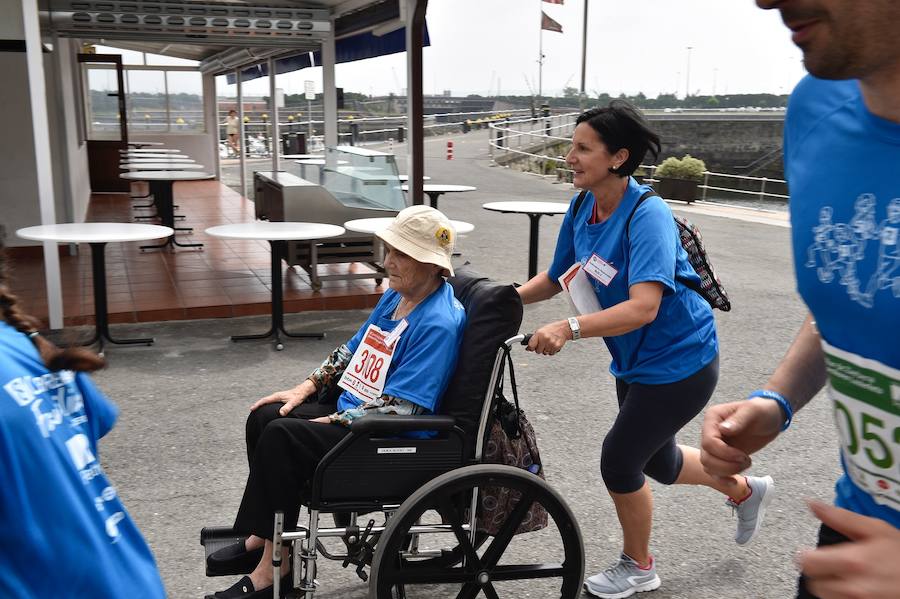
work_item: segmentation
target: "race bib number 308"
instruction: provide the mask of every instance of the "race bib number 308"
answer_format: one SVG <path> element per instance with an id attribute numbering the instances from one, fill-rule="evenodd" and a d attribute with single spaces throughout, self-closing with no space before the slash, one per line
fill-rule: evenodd
<path id="1" fill-rule="evenodd" d="M 375 325 L 369 325 L 356 351 L 338 383 L 340 387 L 349 391 L 364 402 L 376 399 L 383 394 L 388 370 L 390 366 L 394 348 L 393 344 L 386 343 L 387 334 Z"/>
<path id="2" fill-rule="evenodd" d="M 841 439 L 842 451 L 849 475 L 854 483 L 870 495 L 876 503 L 900 509 L 900 372 L 881 363 L 835 348 L 823 343 L 835 420 Z"/>

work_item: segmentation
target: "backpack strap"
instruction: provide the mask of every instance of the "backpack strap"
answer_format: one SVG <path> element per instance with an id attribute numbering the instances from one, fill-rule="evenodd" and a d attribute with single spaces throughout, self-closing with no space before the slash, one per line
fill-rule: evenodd
<path id="1" fill-rule="evenodd" d="M 660 197 L 652 188 L 646 192 L 639 198 L 631 212 L 628 217 L 625 226 L 625 239 L 630 242 L 630 224 L 633 217 L 637 210 L 644 200 L 650 197 Z"/>
<path id="2" fill-rule="evenodd" d="M 587 190 L 582 190 L 575 201 L 573 209 L 573 217 L 578 211 L 583 203 L 587 193 Z"/>
<path id="3" fill-rule="evenodd" d="M 630 213 L 625 226 L 625 240 L 630 243 L 630 223 L 635 213 L 642 202 L 647 198 L 655 196 L 659 197 L 655 191 L 651 189 L 650 191 L 644 193 L 639 199 Z M 691 280 L 676 276 L 676 281 L 680 282 L 686 287 L 694 291 L 703 296 L 703 293 L 699 284 Z M 680 231 L 679 234 L 679 243 L 681 243 L 680 236 Z"/>

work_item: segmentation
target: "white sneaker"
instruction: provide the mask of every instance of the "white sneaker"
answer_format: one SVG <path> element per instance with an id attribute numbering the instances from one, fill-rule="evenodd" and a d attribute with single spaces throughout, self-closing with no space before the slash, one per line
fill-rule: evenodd
<path id="1" fill-rule="evenodd" d="M 591 595 L 605 599 L 621 599 L 639 592 L 651 591 L 657 589 L 661 583 L 655 569 L 655 561 L 651 560 L 650 569 L 643 569 L 630 557 L 623 553 L 617 563 L 603 571 L 587 579 L 584 584 L 585 590 Z"/>
<path id="2" fill-rule="evenodd" d="M 761 527 L 767 507 L 774 497 L 774 482 L 771 476 L 763 477 L 745 477 L 750 490 L 750 495 L 738 503 L 729 497 L 725 503 L 736 511 L 738 516 L 737 530 L 735 536 L 735 542 L 739 545 L 744 545 L 750 542 L 757 534 Z"/>

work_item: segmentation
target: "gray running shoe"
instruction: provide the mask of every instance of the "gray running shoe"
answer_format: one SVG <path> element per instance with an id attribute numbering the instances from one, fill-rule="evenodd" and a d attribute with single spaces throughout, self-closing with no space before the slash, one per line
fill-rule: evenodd
<path id="1" fill-rule="evenodd" d="M 633 559 L 623 553 L 617 563 L 602 572 L 588 578 L 584 584 L 585 590 L 591 595 L 605 599 L 621 599 L 639 592 L 651 591 L 656 589 L 662 584 L 656 572 L 654 561 L 649 569 L 641 569 Z"/>
<path id="2" fill-rule="evenodd" d="M 771 476 L 763 477 L 746 477 L 747 483 L 751 490 L 751 495 L 739 503 L 730 498 L 727 499 L 726 504 L 736 511 L 738 516 L 737 530 L 735 536 L 735 540 L 738 545 L 744 545 L 750 542 L 760 530 L 767 507 L 774 497 L 774 482 Z"/>

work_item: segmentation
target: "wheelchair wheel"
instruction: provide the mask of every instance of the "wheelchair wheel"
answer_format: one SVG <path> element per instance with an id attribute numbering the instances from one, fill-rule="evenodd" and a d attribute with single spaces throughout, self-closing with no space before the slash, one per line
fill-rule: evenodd
<path id="1" fill-rule="evenodd" d="M 584 571 L 584 554 L 581 533 L 573 514 L 560 495 L 541 479 L 521 469 L 500 465 L 487 464 L 466 467 L 446 473 L 428 482 L 409 497 L 393 515 L 380 539 L 373 559 L 369 584 L 369 599 L 453 597 L 464 598 L 532 597 L 569 599 L 580 596 Z M 474 488 L 503 487 L 522 494 L 519 506 L 508 515 L 496 536 L 489 538 L 478 532 L 474 544 L 462 526 L 468 523 L 468 509 Z M 542 505 L 549 513 L 549 525 L 542 530 L 516 535 L 512 534 L 521 523 L 527 509 L 533 502 Z M 414 525 L 449 524 L 453 532 L 423 533 L 419 535 L 418 551 L 409 551 L 410 530 Z M 434 545 L 454 547 L 437 558 L 427 550 Z"/>

